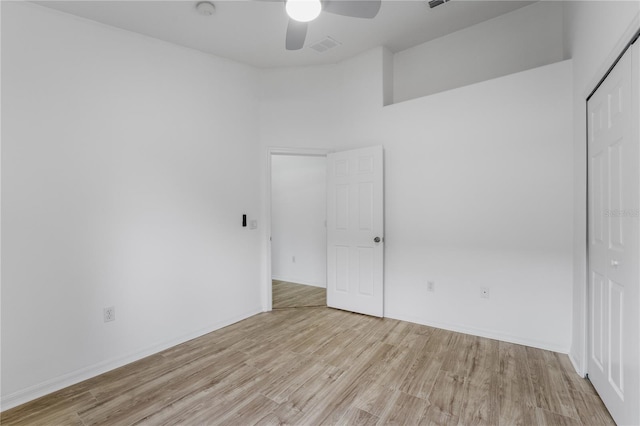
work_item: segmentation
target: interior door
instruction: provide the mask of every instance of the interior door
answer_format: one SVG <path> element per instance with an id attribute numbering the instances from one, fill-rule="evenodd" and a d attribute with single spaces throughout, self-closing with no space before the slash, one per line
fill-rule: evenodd
<path id="1" fill-rule="evenodd" d="M 640 193 L 640 149 L 638 100 L 640 96 L 637 46 L 632 46 L 617 64 L 588 102 L 589 202 L 589 290 L 590 303 L 588 376 L 616 422 L 621 425 L 640 424 L 640 281 L 639 223 Z"/>
<path id="2" fill-rule="evenodd" d="M 383 258 L 384 252 L 383 205 L 383 148 L 378 146 L 329 154 L 327 158 L 327 306 L 379 317 L 383 317 Z"/>

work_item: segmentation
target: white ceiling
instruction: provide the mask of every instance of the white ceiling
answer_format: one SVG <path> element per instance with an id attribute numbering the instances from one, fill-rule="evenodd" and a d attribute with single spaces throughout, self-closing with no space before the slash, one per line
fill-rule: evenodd
<path id="1" fill-rule="evenodd" d="M 532 3 L 532 1 L 512 1 L 454 0 L 430 10 L 426 0 L 383 0 L 379 14 L 372 20 L 345 17 L 324 13 L 310 24 L 304 49 L 296 51 L 285 51 L 285 34 L 288 20 L 282 0 L 212 0 L 217 9 L 212 16 L 199 15 L 194 8 L 197 1 L 54 1 L 49 0 L 36 3 L 110 25 L 262 68 L 335 63 L 377 46 L 386 46 L 394 53 L 509 12 Z M 318 53 L 307 46 L 329 36 L 343 44 L 323 53 Z"/>

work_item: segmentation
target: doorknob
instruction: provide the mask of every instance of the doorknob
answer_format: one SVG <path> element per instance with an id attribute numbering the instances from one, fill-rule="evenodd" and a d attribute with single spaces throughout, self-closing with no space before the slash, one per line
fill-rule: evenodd
<path id="1" fill-rule="evenodd" d="M 611 267 L 616 268 L 619 266 L 619 262 L 618 260 L 612 259 L 611 262 Z"/>
<path id="2" fill-rule="evenodd" d="M 381 238 L 379 237 L 375 237 L 374 240 L 375 243 L 379 243 L 381 240 Z"/>

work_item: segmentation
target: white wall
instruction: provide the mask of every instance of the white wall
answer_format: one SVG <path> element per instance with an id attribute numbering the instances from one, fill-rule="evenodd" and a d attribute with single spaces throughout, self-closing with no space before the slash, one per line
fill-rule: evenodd
<path id="1" fill-rule="evenodd" d="M 28 3 L 2 2 L 2 409 L 260 312 L 259 232 L 240 227 L 243 212 L 255 218 L 259 209 L 257 71 L 242 65 L 63 14 Z M 116 322 L 103 323 L 103 307 L 116 306 Z"/>
<path id="2" fill-rule="evenodd" d="M 552 1 L 541 1 L 487 21 L 397 53 L 394 56 L 394 102 L 399 102 L 545 65 L 563 60 L 562 2 Z"/>
<path id="3" fill-rule="evenodd" d="M 326 288 L 326 157 L 318 156 L 272 155 L 271 166 L 271 195 L 272 275 L 274 279 Z"/>
<path id="4" fill-rule="evenodd" d="M 260 74 L 260 95 L 259 118 L 260 137 L 263 145 L 275 147 L 286 146 L 295 140 L 297 146 L 313 147 L 319 139 L 325 143 L 336 140 L 342 132 L 343 118 L 340 110 L 334 109 L 342 94 L 342 84 L 341 67 L 334 65 L 323 66 L 271 69 L 265 69 Z M 267 155 L 265 150 L 262 165 L 266 165 Z M 314 129 L 312 133 L 306 129 Z"/>
<path id="5" fill-rule="evenodd" d="M 570 63 L 563 62 L 388 107 L 386 117 L 387 178 L 386 183 L 386 312 L 389 316 L 564 352 L 569 349 L 571 316 L 571 213 L 572 169 L 570 98 Z M 480 299 L 480 287 L 490 287 L 490 300 Z M 428 279 L 435 282 L 435 292 L 430 294 L 425 291 Z"/>
<path id="6" fill-rule="evenodd" d="M 630 41 L 631 33 L 640 29 L 640 3 L 635 1 L 581 1 L 565 3 L 565 48 L 573 63 L 573 117 L 574 165 L 574 203 L 573 270 L 574 277 L 573 288 L 573 329 L 570 355 L 577 369 L 582 373 L 586 373 L 586 350 L 585 346 L 586 320 L 586 226 L 586 99 L 620 52 L 624 45 Z"/>
<path id="7" fill-rule="evenodd" d="M 270 122 L 261 126 L 261 142 L 263 153 L 276 140 L 279 146 L 323 148 L 337 150 L 380 144 L 385 147 L 386 246 L 385 293 L 385 315 L 406 320 L 567 352 L 571 341 L 572 213 L 571 63 L 564 62 L 383 108 L 384 49 L 378 48 L 315 75 L 314 85 L 299 93 L 294 89 L 304 81 L 290 83 L 290 70 L 271 71 L 267 86 L 268 98 L 262 101 L 261 110 L 269 110 Z M 323 105 L 323 120 L 298 122 L 285 117 L 298 115 L 296 105 L 314 104 L 316 99 Z M 337 115 L 344 125 L 328 138 L 325 121 Z M 491 298 L 485 301 L 479 297 L 481 286 L 491 287 Z M 324 88 L 341 87 L 339 97 L 328 97 Z M 286 91 L 278 98 L 278 87 L 285 87 L 297 94 L 292 100 Z M 435 281 L 436 292 L 428 294 L 426 287 L 428 280 Z M 286 134 L 275 130 L 286 127 Z"/>

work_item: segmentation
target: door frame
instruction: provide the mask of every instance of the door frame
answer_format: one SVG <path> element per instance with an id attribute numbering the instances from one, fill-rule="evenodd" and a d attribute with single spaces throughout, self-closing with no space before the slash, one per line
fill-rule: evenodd
<path id="1" fill-rule="evenodd" d="M 589 174 L 588 127 L 589 122 L 588 111 L 588 101 L 597 90 L 624 54 L 636 40 L 640 34 L 640 14 L 636 14 L 612 50 L 583 91 L 585 122 L 586 128 L 584 144 L 584 173 L 583 177 L 585 209 L 584 222 L 584 240 L 585 245 L 580 257 L 584 262 L 582 289 L 584 295 L 583 299 L 582 324 L 583 337 L 580 360 L 576 360 L 570 352 L 569 357 L 579 375 L 583 377 L 588 376 L 588 362 L 590 338 L 590 326 L 591 310 L 590 306 L 589 253 L 589 194 L 588 178 Z"/>
<path id="2" fill-rule="evenodd" d="M 266 172 L 265 181 L 267 184 L 267 189 L 266 198 L 264 203 L 265 211 L 266 262 L 266 278 L 264 288 L 264 299 L 266 302 L 266 311 L 272 311 L 273 307 L 272 292 L 272 252 L 271 247 L 272 225 L 272 157 L 275 155 L 325 157 L 335 150 L 307 148 L 269 147 L 267 150 L 266 163 Z"/>

